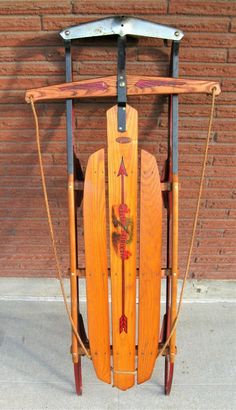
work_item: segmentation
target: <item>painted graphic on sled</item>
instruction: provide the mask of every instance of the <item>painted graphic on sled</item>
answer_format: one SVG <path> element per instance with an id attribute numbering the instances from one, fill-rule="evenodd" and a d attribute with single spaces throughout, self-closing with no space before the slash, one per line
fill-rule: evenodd
<path id="1" fill-rule="evenodd" d="M 125 313 L 125 261 L 130 258 L 132 254 L 128 248 L 132 240 L 133 234 L 133 221 L 130 215 L 130 210 L 124 199 L 125 189 L 125 179 L 128 175 L 125 166 L 124 161 L 122 156 L 121 162 L 117 176 L 121 178 L 121 203 L 116 206 L 112 206 L 112 222 L 114 229 L 112 233 L 112 244 L 115 250 L 116 254 L 118 254 L 122 261 L 122 292 L 121 296 L 122 300 L 122 310 L 121 315 L 119 319 L 119 332 L 121 333 L 124 331 L 126 334 L 128 330 L 128 319 Z"/>

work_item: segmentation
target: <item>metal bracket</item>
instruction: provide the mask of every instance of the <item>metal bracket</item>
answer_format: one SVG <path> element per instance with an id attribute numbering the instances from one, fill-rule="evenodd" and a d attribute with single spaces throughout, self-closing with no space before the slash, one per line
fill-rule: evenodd
<path id="1" fill-rule="evenodd" d="M 126 131 L 126 110 L 127 94 L 126 79 L 125 64 L 126 54 L 125 50 L 126 42 L 126 37 L 124 36 L 122 37 L 118 37 L 118 41 L 117 45 L 118 49 L 118 53 L 117 76 L 117 95 L 118 111 L 117 115 L 118 115 L 117 119 L 118 129 L 119 132 L 123 132 Z"/>
<path id="2" fill-rule="evenodd" d="M 80 24 L 80 25 L 69 27 L 60 32 L 61 37 L 65 40 L 71 40 L 83 38 L 95 37 L 113 35 L 123 36 L 128 35 L 136 37 L 146 37 L 159 38 L 165 40 L 181 40 L 184 34 L 181 30 L 163 25 L 148 21 L 143 19 L 125 16 L 115 16 Z"/>

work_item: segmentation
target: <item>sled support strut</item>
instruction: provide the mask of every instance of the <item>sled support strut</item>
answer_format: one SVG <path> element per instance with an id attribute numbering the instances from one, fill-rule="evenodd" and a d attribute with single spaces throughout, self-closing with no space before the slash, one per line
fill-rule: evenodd
<path id="1" fill-rule="evenodd" d="M 73 110 L 73 101 L 70 99 L 66 101 L 66 122 L 67 144 L 67 163 L 68 185 L 68 199 L 69 221 L 69 227 L 70 271 L 71 299 L 71 313 L 72 319 L 77 329 L 79 329 L 78 321 L 79 313 L 78 280 L 76 275 L 77 263 L 77 231 L 76 205 L 76 200 L 75 196 L 77 195 L 74 188 L 74 178 L 75 172 L 73 138 L 73 123 L 74 119 Z M 82 380 L 81 361 L 81 357 L 78 353 L 78 340 L 72 329 L 72 337 L 71 352 L 74 365 L 74 369 L 76 392 L 78 395 L 82 395 Z M 68 82 L 72 81 L 72 71 L 71 48 L 71 42 L 69 41 L 65 43 L 66 81 Z"/>

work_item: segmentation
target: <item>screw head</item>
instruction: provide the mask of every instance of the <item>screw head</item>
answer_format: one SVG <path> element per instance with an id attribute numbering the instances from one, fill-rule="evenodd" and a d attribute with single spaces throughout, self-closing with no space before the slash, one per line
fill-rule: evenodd
<path id="1" fill-rule="evenodd" d="M 70 32 L 69 30 L 66 30 L 65 33 L 66 36 L 69 36 Z"/>
<path id="2" fill-rule="evenodd" d="M 178 31 L 177 32 L 176 30 L 175 35 L 177 38 L 180 34 L 180 32 Z"/>
<path id="3" fill-rule="evenodd" d="M 122 80 L 119 84 L 120 87 L 125 87 L 125 82 L 123 81 Z"/>
<path id="4" fill-rule="evenodd" d="M 120 125 L 119 130 L 122 131 L 122 127 Z"/>

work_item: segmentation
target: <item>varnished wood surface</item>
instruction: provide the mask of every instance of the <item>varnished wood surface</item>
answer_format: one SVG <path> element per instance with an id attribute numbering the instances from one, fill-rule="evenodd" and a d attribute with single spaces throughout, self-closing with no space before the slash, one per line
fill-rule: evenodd
<path id="1" fill-rule="evenodd" d="M 36 101 L 55 100 L 79 98 L 117 96 L 117 80 L 116 76 L 108 76 L 108 77 L 83 80 L 70 83 L 66 83 L 29 90 L 26 93 L 25 101 L 30 102 L 30 96 Z M 215 81 L 209 81 L 189 79 L 180 79 L 164 77 L 136 76 L 127 75 L 127 95 L 170 94 L 201 93 L 211 93 L 213 88 L 216 87 L 216 96 L 221 92 L 219 83 Z"/>
<path id="2" fill-rule="evenodd" d="M 109 216 L 110 218 L 110 254 L 111 276 L 112 310 L 113 359 L 113 385 L 125 391 L 134 384 L 135 380 L 134 374 L 131 373 L 135 371 L 135 339 L 136 293 L 136 263 L 137 229 L 137 119 L 137 111 L 128 105 L 126 106 L 127 120 L 127 130 L 124 134 L 117 131 L 117 105 L 107 111 L 108 155 Z M 125 314 L 127 318 L 127 333 L 124 331 L 120 332 L 120 320 L 122 309 L 122 260 L 120 256 L 119 245 L 119 241 L 115 247 L 113 234 L 115 237 L 122 228 L 114 226 L 114 213 L 116 213 L 116 217 L 120 219 L 117 213 L 118 208 L 121 203 L 122 189 L 122 178 L 118 174 L 121 166 L 122 158 L 128 176 L 124 176 L 124 201 L 129 210 L 129 217 L 133 227 L 132 239 L 126 245 L 127 249 L 130 254 L 129 258 L 124 261 L 125 283 L 124 289 L 125 303 Z M 129 141 L 125 143 L 120 143 L 124 137 L 123 141 Z"/>
<path id="3" fill-rule="evenodd" d="M 109 319 L 108 292 L 107 246 L 106 235 L 106 218 L 105 195 L 104 149 L 101 149 L 90 156 L 88 161 L 84 185 L 84 196 L 83 203 L 84 225 L 85 255 L 86 263 L 86 283 L 87 301 L 88 323 L 88 331 L 92 360 L 98 378 L 108 383 L 111 383 L 110 360 Z"/>
<path id="4" fill-rule="evenodd" d="M 160 302 L 161 280 L 161 259 L 162 237 L 162 199 L 160 179 L 159 173 L 155 157 L 146 151 L 141 150 L 141 165 L 140 220 L 140 260 L 139 283 L 139 311 L 138 334 L 138 365 L 137 382 L 142 383 L 150 378 L 154 367 L 158 349 L 160 318 Z"/>

